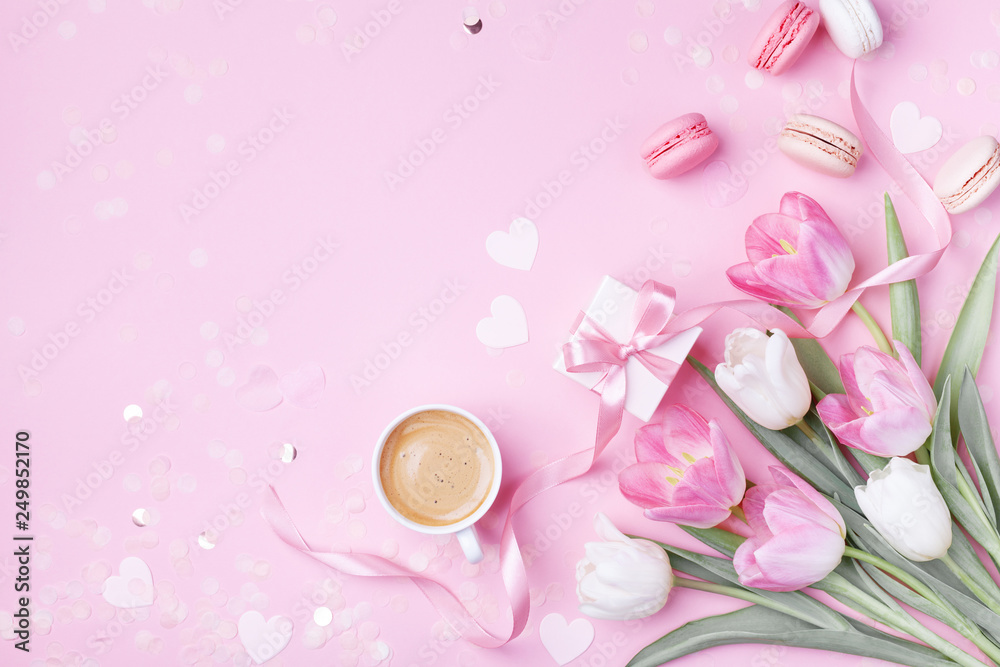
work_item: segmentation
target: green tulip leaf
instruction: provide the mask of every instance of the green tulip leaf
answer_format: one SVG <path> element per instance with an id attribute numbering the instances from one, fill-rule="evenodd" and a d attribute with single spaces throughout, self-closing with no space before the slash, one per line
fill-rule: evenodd
<path id="1" fill-rule="evenodd" d="M 971 371 L 966 367 L 962 380 L 959 397 L 958 415 L 961 433 L 965 441 L 971 460 L 976 467 L 976 472 L 980 485 L 980 490 L 995 527 L 1000 516 L 1000 462 L 980 395 Z"/>
<path id="2" fill-rule="evenodd" d="M 657 667 L 672 660 L 715 646 L 752 643 L 778 645 L 825 650 L 884 660 L 913 667 L 954 667 L 954 663 L 934 650 L 913 642 L 902 640 L 869 627 L 852 619 L 845 619 L 852 626 L 852 630 L 830 630 L 819 628 L 804 621 L 758 605 L 754 605 L 737 611 L 689 622 L 646 647 L 629 662 L 627 667 Z"/>
<path id="3" fill-rule="evenodd" d="M 922 581 L 966 616 L 979 625 L 992 636 L 1000 638 L 1000 617 L 980 602 L 970 590 L 939 560 L 918 563 L 908 560 L 896 551 L 870 524 L 865 517 L 835 500 L 831 500 L 844 519 L 852 541 L 857 547 L 883 559 Z M 952 546 L 948 553 L 956 563 L 975 580 L 983 583 L 982 588 L 991 595 L 994 602 L 1000 604 L 1000 588 L 988 585 L 992 580 L 962 530 L 952 522 Z"/>
<path id="4" fill-rule="evenodd" d="M 978 371 L 989 331 L 992 314 L 997 278 L 997 250 L 1000 243 L 999 234 L 987 253 L 982 265 L 977 274 L 964 304 L 961 310 L 943 356 L 935 381 L 934 390 L 940 402 L 946 380 L 952 376 L 957 379 L 963 375 L 965 369 L 969 367 L 974 377 Z M 950 415 L 952 423 L 957 423 L 959 393 L 953 391 L 950 406 Z M 957 439 L 957 428 L 953 436 Z"/>
<path id="5" fill-rule="evenodd" d="M 902 343 L 909 349 L 918 365 L 920 366 L 922 353 L 920 309 L 916 279 L 891 284 L 889 290 L 893 338 Z M 885 198 L 885 208 L 888 264 L 893 264 L 909 256 L 897 215 L 887 192 Z"/>
<path id="6" fill-rule="evenodd" d="M 740 545 L 744 542 L 746 538 L 718 528 L 710 528 L 704 529 L 687 526 L 678 526 L 697 539 L 706 545 L 727 556 L 731 559 Z"/>
<path id="7" fill-rule="evenodd" d="M 870 454 L 857 449 L 848 447 L 849 454 L 855 459 L 865 472 L 869 475 L 874 471 L 883 469 L 888 464 L 890 459 Z"/>
<path id="8" fill-rule="evenodd" d="M 851 629 L 842 616 L 820 602 L 800 592 L 776 592 L 746 587 L 739 583 L 739 577 L 730 559 L 710 556 L 686 550 L 667 544 L 657 543 L 670 554 L 670 561 L 673 569 L 708 581 L 737 587 L 766 600 L 772 607 L 781 607 L 790 615 L 807 621 L 821 628 L 846 630 Z"/>
<path id="9" fill-rule="evenodd" d="M 957 462 L 955 450 L 952 443 L 950 411 L 947 406 L 951 404 L 951 381 L 949 376 L 944 382 L 931 437 L 930 464 L 933 479 L 956 521 L 978 542 L 992 554 L 1000 553 L 1000 537 L 995 526 L 991 524 L 979 497 L 969 498 L 959 487 L 967 482 L 967 471 Z"/>
<path id="10" fill-rule="evenodd" d="M 715 381 L 714 374 L 696 359 L 689 356 L 688 361 L 702 376 L 732 411 L 744 424 L 763 446 L 791 470 L 814 486 L 818 490 L 830 496 L 838 495 L 852 508 L 858 509 L 852 487 L 840 475 L 800 446 L 794 439 L 782 431 L 774 431 L 761 426 L 747 416 L 722 390 Z"/>
<path id="11" fill-rule="evenodd" d="M 798 428 L 790 428 L 782 432 L 786 436 L 796 442 L 801 449 L 812 454 L 815 459 L 822 463 L 842 480 L 851 487 L 865 483 L 865 479 L 856 471 L 844 455 L 839 443 L 830 433 L 814 410 L 810 410 L 804 417 L 804 421 L 818 436 L 822 444 L 818 444 Z"/>
<path id="12" fill-rule="evenodd" d="M 846 393 L 837 367 L 818 340 L 809 338 L 789 338 L 792 344 L 799 362 L 811 382 L 825 394 L 836 393 Z M 800 325 L 802 323 L 789 308 L 781 306 L 777 308 Z"/>

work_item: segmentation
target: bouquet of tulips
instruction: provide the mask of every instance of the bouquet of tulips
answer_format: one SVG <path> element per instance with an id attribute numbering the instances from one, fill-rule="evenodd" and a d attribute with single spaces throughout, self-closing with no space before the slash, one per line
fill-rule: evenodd
<path id="1" fill-rule="evenodd" d="M 688 359 L 760 443 L 784 465 L 770 468 L 771 479 L 748 484 L 741 464 L 719 424 L 680 404 L 666 409 L 662 423 L 639 428 L 635 436 L 636 463 L 619 474 L 620 491 L 650 519 L 677 524 L 719 555 L 708 555 L 622 534 L 601 514 L 595 523 L 602 542 L 589 543 L 576 571 L 581 612 L 602 619 L 635 619 L 659 612 L 673 588 L 684 587 L 734 597 L 752 604 L 737 611 L 687 623 L 639 652 L 628 666 L 649 667 L 713 646 L 750 642 L 824 649 L 920 667 L 1000 664 L 1000 591 L 983 560 L 1000 565 L 1000 464 L 975 380 L 989 329 L 997 274 L 997 240 L 976 277 L 947 346 L 932 388 L 921 368 L 921 330 L 916 282 L 910 281 L 890 285 L 892 340 L 858 302 L 853 308 L 872 332 L 877 347 L 863 346 L 834 364 L 817 340 L 789 338 L 782 330 L 738 329 L 726 338 L 725 359 L 713 372 L 694 359 Z M 854 261 L 849 245 L 819 204 L 801 193 L 786 193 L 777 213 L 758 216 L 746 233 L 747 263 L 732 267 L 727 274 L 736 288 L 783 309 L 815 309 L 843 295 L 853 275 Z M 892 203 L 885 195 L 888 263 L 908 256 Z M 884 632 L 806 594 L 810 590 L 821 592 L 895 632 Z M 944 628 L 933 631 L 911 612 L 929 616 L 969 640 L 955 645 Z"/>

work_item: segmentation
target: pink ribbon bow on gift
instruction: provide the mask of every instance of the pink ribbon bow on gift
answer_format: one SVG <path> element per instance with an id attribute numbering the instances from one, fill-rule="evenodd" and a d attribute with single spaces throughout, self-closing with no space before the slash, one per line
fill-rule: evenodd
<path id="1" fill-rule="evenodd" d="M 618 342 L 592 318 L 585 314 L 576 332 L 578 338 L 562 345 L 566 369 L 570 372 L 605 372 L 604 378 L 594 387 L 601 395 L 596 438 L 598 454 L 610 441 L 621 427 L 627 392 L 626 365 L 633 357 L 666 385 L 670 383 L 680 367 L 676 362 L 656 355 L 651 350 L 663 344 L 676 335 L 677 331 L 666 331 L 675 306 L 676 294 L 673 288 L 648 279 L 641 287 L 632 313 L 633 331 L 627 343 Z"/>

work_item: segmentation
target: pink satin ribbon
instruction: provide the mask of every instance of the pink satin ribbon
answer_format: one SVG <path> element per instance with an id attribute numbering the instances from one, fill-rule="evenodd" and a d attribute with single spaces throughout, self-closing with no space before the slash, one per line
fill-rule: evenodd
<path id="1" fill-rule="evenodd" d="M 898 184 L 924 218 L 935 234 L 938 248 L 930 252 L 911 256 L 889 266 L 850 289 L 842 296 L 827 304 L 819 310 L 809 326 L 810 331 L 817 339 L 828 335 L 838 324 L 865 290 L 870 287 L 905 281 L 923 276 L 934 268 L 950 243 L 952 236 L 950 218 L 931 188 L 879 127 L 861 100 L 856 85 L 855 74 L 856 62 L 851 73 L 851 96 L 852 108 L 858 128 L 872 155 Z"/>
<path id="2" fill-rule="evenodd" d="M 864 281 L 818 311 L 808 331 L 766 304 L 750 300 L 730 301 L 692 308 L 671 319 L 675 296 L 672 289 L 649 281 L 643 286 L 633 314 L 635 329 L 631 341 L 625 345 L 615 341 L 595 323 L 585 318 L 578 332 L 582 339 L 567 344 L 564 349 L 567 367 L 571 372 L 604 371 L 607 375 L 599 386 L 602 392 L 595 445 L 553 462 L 531 473 L 514 491 L 501 536 L 500 555 L 502 579 L 512 607 L 511 630 L 497 635 L 478 623 L 449 589 L 436 581 L 377 555 L 314 551 L 300 533 L 272 486 L 263 496 L 261 514 L 283 542 L 339 572 L 364 577 L 399 577 L 411 580 L 461 636 L 479 647 L 499 648 L 522 633 L 529 615 L 528 578 L 513 524 L 514 517 L 527 502 L 543 492 L 586 473 L 620 428 L 626 393 L 624 365 L 633 357 L 656 375 L 667 378 L 677 369 L 675 364 L 654 355 L 649 351 L 683 330 L 696 326 L 724 307 L 742 312 L 767 328 L 779 326 L 793 337 L 822 337 L 831 332 L 866 288 L 919 277 L 934 268 L 951 239 L 950 219 L 929 187 L 879 128 L 859 98 L 852 69 L 851 98 L 857 125 L 871 152 L 922 213 L 937 235 L 939 249 L 899 261 Z"/>

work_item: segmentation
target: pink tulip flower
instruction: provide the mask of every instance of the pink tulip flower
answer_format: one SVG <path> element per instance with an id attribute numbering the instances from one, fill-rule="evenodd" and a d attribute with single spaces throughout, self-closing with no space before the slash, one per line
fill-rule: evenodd
<path id="1" fill-rule="evenodd" d="M 842 443 L 874 455 L 886 457 L 903 457 L 918 449 L 930 435 L 937 404 L 931 387 L 909 350 L 901 342 L 893 341 L 900 359 L 868 346 L 861 347 L 853 354 L 843 355 L 840 364 L 840 373 L 847 393 L 826 395 L 817 405 L 819 415 Z"/>
<path id="2" fill-rule="evenodd" d="M 754 534 L 737 549 L 733 561 L 740 583 L 746 586 L 773 591 L 795 591 L 824 579 L 840 562 L 845 550 L 846 527 L 843 519 L 832 503 L 800 478 L 780 467 L 770 467 L 774 483 L 751 487 L 746 493 L 743 506 L 747 521 Z"/>
<path id="3" fill-rule="evenodd" d="M 636 431 L 635 450 L 638 463 L 623 470 L 619 476 L 620 491 L 629 501 L 645 509 L 646 518 L 700 528 L 714 527 L 730 516 L 732 507 L 740 503 L 746 487 L 744 472 L 724 433 L 715 421 L 707 421 L 696 412 L 682 405 L 675 405 L 667 409 L 662 423 L 648 425 Z"/>
<path id="4" fill-rule="evenodd" d="M 778 213 L 765 214 L 756 218 L 746 232 L 745 239 L 748 262 L 731 267 L 727 272 L 730 282 L 738 289 L 754 297 L 771 303 L 790 307 L 817 308 L 845 293 L 856 265 L 848 243 L 820 205 L 809 197 L 797 192 L 789 192 L 782 197 Z"/>

